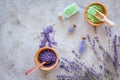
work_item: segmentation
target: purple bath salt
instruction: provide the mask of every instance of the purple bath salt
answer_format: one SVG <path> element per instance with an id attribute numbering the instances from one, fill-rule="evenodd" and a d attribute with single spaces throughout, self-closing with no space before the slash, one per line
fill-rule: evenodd
<path id="1" fill-rule="evenodd" d="M 39 56 L 38 58 L 40 62 L 46 62 L 44 65 L 44 66 L 49 67 L 55 64 L 56 60 L 56 56 L 54 52 L 50 50 L 43 50 Z"/>

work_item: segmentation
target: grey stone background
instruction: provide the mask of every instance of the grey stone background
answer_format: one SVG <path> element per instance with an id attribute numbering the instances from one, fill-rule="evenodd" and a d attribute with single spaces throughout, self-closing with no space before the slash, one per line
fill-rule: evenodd
<path id="1" fill-rule="evenodd" d="M 58 67 L 55 70 L 48 74 L 46 78 L 45 78 L 43 73 L 39 70 L 35 71 L 35 72 L 28 76 L 25 76 L 24 73 L 26 70 L 34 66 L 34 55 L 36 51 L 39 47 L 38 47 L 40 43 L 40 33 L 44 27 L 55 24 L 54 25 L 54 27 L 56 31 L 55 36 L 55 40 L 57 41 L 58 45 L 56 48 L 60 56 L 63 56 L 70 60 L 74 57 L 71 53 L 71 50 L 78 50 L 81 37 L 85 36 L 89 34 L 94 37 L 93 27 L 92 27 L 84 20 L 84 16 L 83 15 L 85 7 L 90 3 L 94 1 L 99 1 L 103 3 L 104 3 L 108 10 L 109 15 L 109 19 L 113 21 L 116 24 L 114 28 L 112 28 L 112 34 L 115 34 L 120 35 L 120 0 L 0 0 L 0 80 L 56 80 L 54 75 L 58 73 L 62 73 L 62 71 L 60 71 Z M 80 12 L 70 18 L 60 22 L 57 16 L 64 8 L 73 3 L 74 2 L 75 2 L 79 5 L 80 9 Z M 91 66 L 94 61 L 92 55 L 93 52 L 89 49 L 87 49 L 86 54 L 82 56 L 81 61 L 86 62 L 84 63 L 90 66 Z M 107 50 L 106 46 L 108 46 L 105 44 L 106 40 L 105 34 L 104 25 L 102 26 L 97 28 L 99 34 L 98 35 L 100 38 L 101 43 Z M 67 29 L 71 24 L 76 24 L 77 26 L 76 31 L 72 34 L 68 34 Z"/>

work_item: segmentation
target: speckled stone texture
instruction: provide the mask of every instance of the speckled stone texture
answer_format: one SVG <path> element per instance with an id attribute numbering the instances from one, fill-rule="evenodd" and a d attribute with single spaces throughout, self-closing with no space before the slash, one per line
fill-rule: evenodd
<path id="1" fill-rule="evenodd" d="M 112 34 L 115 34 L 120 35 L 120 0 L 0 0 L 0 80 L 56 80 L 54 75 L 58 73 L 62 73 L 62 71 L 60 71 L 58 67 L 53 71 L 46 76 L 39 70 L 36 71 L 28 76 L 25 76 L 25 71 L 34 66 L 34 55 L 36 51 L 39 47 L 40 39 L 40 33 L 44 27 L 55 24 L 54 25 L 54 27 L 56 31 L 55 36 L 55 40 L 56 40 L 58 44 L 56 48 L 60 56 L 63 56 L 70 60 L 73 58 L 71 51 L 73 49 L 77 51 L 79 48 L 79 44 L 82 37 L 87 35 L 88 34 L 92 36 L 96 35 L 92 32 L 94 31 L 93 27 L 92 27 L 85 21 L 84 16 L 83 17 L 85 7 L 91 2 L 95 1 L 99 1 L 105 4 L 108 10 L 109 15 L 109 19 L 113 21 L 116 24 L 114 28 L 112 28 Z M 80 12 L 70 18 L 60 22 L 57 16 L 62 10 L 73 2 L 75 2 L 79 5 L 80 9 Z M 90 66 L 95 62 L 93 55 L 93 51 L 89 49 L 88 48 L 84 56 L 82 56 L 81 61 Z M 104 25 L 102 26 L 97 28 L 98 34 L 100 40 L 102 45 L 106 48 L 106 39 L 105 34 Z M 77 25 L 75 32 L 72 34 L 68 34 L 68 27 L 73 24 Z"/>

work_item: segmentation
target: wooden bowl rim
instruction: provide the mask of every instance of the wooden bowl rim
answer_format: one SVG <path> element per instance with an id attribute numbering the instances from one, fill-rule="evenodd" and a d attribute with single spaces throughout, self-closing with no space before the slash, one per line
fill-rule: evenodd
<path id="1" fill-rule="evenodd" d="M 87 13 L 86 15 L 87 11 L 87 9 L 92 5 L 97 4 L 102 6 L 105 12 L 105 14 L 108 18 L 108 13 L 107 9 L 103 3 L 99 2 L 93 2 L 91 3 L 85 8 L 84 15 L 85 20 L 91 25 L 94 26 L 98 27 L 96 26 L 100 26 L 105 22 L 95 23 L 91 22 L 87 17 Z"/>
<path id="2" fill-rule="evenodd" d="M 58 54 L 54 48 L 48 47 L 43 47 L 39 49 L 38 49 L 34 57 L 35 64 L 38 65 L 40 64 L 40 61 L 38 59 L 39 56 L 42 51 L 48 49 L 46 50 L 50 50 L 54 52 L 56 56 L 56 60 L 55 64 L 49 67 L 42 66 L 38 69 L 40 69 L 44 71 L 49 71 L 55 68 L 58 64 Z"/>

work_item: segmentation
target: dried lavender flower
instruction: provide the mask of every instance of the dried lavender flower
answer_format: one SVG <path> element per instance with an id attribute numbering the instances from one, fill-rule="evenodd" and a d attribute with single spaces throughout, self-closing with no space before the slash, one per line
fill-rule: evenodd
<path id="1" fill-rule="evenodd" d="M 56 78 L 59 80 L 119 80 L 120 78 L 120 57 L 119 59 L 120 55 L 119 53 L 120 51 L 119 47 L 120 43 L 120 36 L 115 35 L 113 40 L 113 44 L 112 41 L 111 29 L 106 26 L 105 26 L 107 38 L 108 38 L 108 45 L 109 43 L 108 49 L 109 47 L 114 48 L 109 51 L 107 51 L 107 49 L 106 49 L 100 44 L 96 44 L 97 41 L 97 43 L 101 41 L 99 41 L 99 37 L 97 36 L 97 32 L 96 27 L 94 28 L 95 34 L 96 35 L 93 40 L 91 39 L 90 35 L 87 35 L 88 42 L 90 43 L 92 50 L 93 50 L 98 62 L 98 67 L 101 69 L 98 69 L 102 72 L 97 72 L 93 67 L 89 67 L 82 63 L 81 62 L 79 55 L 73 50 L 72 49 L 72 53 L 75 55 L 75 59 L 74 57 L 73 60 L 70 61 L 70 60 L 63 58 L 61 58 L 61 66 L 60 64 L 61 69 L 63 69 L 68 73 L 64 75 L 67 76 L 72 76 L 75 78 L 63 78 L 65 79 L 61 78 Z M 100 53 L 104 54 L 100 56 Z M 65 69 L 67 68 L 68 70 Z M 62 75 L 61 73 L 60 75 Z M 100 51 L 102 52 L 99 52 Z M 115 56 L 112 56 L 113 55 Z M 66 68 L 63 68 L 64 67 Z"/>
<path id="2" fill-rule="evenodd" d="M 42 41 L 41 39 L 41 44 L 39 45 L 40 49 L 42 47 L 44 47 L 48 45 L 50 47 L 56 46 L 57 44 L 54 39 L 54 36 L 49 35 L 51 34 L 55 31 L 54 30 L 53 26 L 49 26 L 45 28 L 44 28 L 42 33 L 41 34 L 43 37 Z M 48 43 L 48 44 L 47 45 L 47 43 Z"/>
<path id="3" fill-rule="evenodd" d="M 107 37 L 111 37 L 112 33 L 111 35 L 111 28 L 110 28 L 106 26 L 105 25 L 105 30 Z"/>
<path id="4" fill-rule="evenodd" d="M 113 42 L 114 50 L 114 66 L 115 70 L 117 70 L 119 62 L 118 61 L 118 55 L 117 42 L 117 35 L 115 35 L 114 38 Z"/>
<path id="5" fill-rule="evenodd" d="M 80 59 L 80 57 L 73 49 L 72 52 L 76 57 Z"/>

